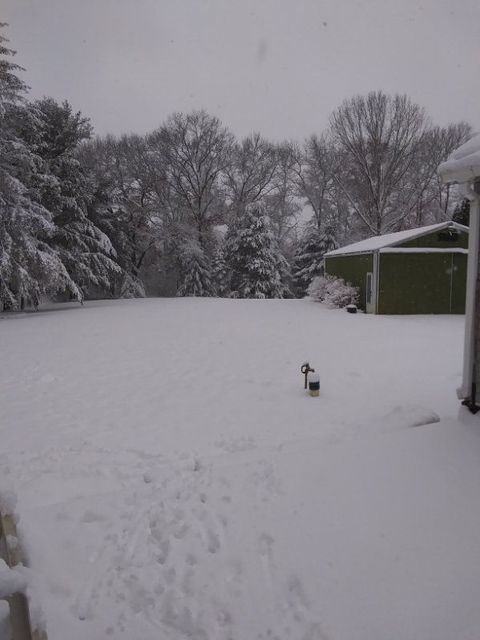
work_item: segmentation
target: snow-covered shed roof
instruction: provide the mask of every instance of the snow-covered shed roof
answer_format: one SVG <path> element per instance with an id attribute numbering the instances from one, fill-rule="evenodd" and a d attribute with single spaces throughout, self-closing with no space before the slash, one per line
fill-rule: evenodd
<path id="1" fill-rule="evenodd" d="M 468 232 L 468 227 L 451 221 L 398 232 L 369 238 L 337 249 L 325 254 L 325 257 L 330 257 L 350 254 L 367 253 L 404 243 L 409 240 L 412 240 L 427 234 L 447 228 L 454 228 L 460 231 Z"/>
<path id="2" fill-rule="evenodd" d="M 440 164 L 438 168 L 438 172 L 443 182 L 448 183 L 456 182 L 457 183 L 466 183 L 480 178 L 480 134 L 477 134 L 464 144 L 457 148 L 450 156 L 447 161 Z"/>

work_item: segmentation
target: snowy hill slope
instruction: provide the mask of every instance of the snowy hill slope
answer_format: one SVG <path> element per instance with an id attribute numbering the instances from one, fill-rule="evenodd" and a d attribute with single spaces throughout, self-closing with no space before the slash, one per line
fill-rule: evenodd
<path id="1" fill-rule="evenodd" d="M 164 299 L 90 303 L 81 308 L 64 304 L 42 313 L 0 317 L 1 388 L 0 441 L 0 490 L 13 489 L 18 496 L 19 528 L 29 552 L 37 589 L 47 620 L 50 640 L 125 638 L 129 640 L 232 639 L 352 640 L 477 638 L 480 621 L 476 595 L 480 582 L 477 499 L 480 482 L 480 432 L 478 420 L 463 414 L 459 422 L 455 389 L 460 379 L 463 317 L 374 317 L 329 310 L 308 301 Z M 321 396 L 312 399 L 303 393 L 300 366 L 307 358 L 321 375 Z"/>

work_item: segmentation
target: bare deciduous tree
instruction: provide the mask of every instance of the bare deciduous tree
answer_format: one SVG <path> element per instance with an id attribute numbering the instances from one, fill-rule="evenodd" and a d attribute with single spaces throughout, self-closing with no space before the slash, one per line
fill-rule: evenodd
<path id="1" fill-rule="evenodd" d="M 323 227 L 330 205 L 329 201 L 335 184 L 335 177 L 340 168 L 340 156 L 331 139 L 324 135 L 319 136 L 313 135 L 305 141 L 303 150 L 296 149 L 297 161 L 295 167 L 295 179 L 299 196 L 303 198 L 312 211 L 314 222 L 319 230 Z"/>
<path id="2" fill-rule="evenodd" d="M 195 228 L 198 241 L 204 245 L 212 226 L 221 221 L 224 202 L 221 179 L 229 164 L 233 145 L 233 136 L 221 123 L 217 118 L 209 115 L 204 111 L 196 111 L 189 114 L 177 113 L 169 117 L 167 123 L 151 136 L 152 144 L 156 145 L 161 155 L 164 166 L 164 177 L 170 189 L 168 197 L 175 199 L 175 206 L 183 211 Z"/>
<path id="3" fill-rule="evenodd" d="M 471 126 L 464 122 L 443 127 L 436 126 L 426 130 L 421 140 L 409 173 L 406 186 L 400 198 L 400 206 L 409 213 L 408 217 L 405 222 L 408 226 L 419 226 L 439 222 L 450 218 L 455 204 L 451 197 L 451 186 L 442 184 L 438 175 L 437 170 L 440 163 L 447 159 L 453 150 L 465 142 L 471 135 Z"/>
<path id="4" fill-rule="evenodd" d="M 263 138 L 258 133 L 254 133 L 235 145 L 232 151 L 232 161 L 226 170 L 225 183 L 230 208 L 234 216 L 238 216 L 244 213 L 246 206 L 260 200 L 270 193 L 275 187 L 275 175 L 277 167 L 277 153 L 274 145 Z"/>
<path id="5" fill-rule="evenodd" d="M 276 145 L 276 170 L 273 179 L 273 189 L 266 197 L 267 210 L 272 224 L 272 228 L 277 239 L 283 250 L 287 248 L 295 234 L 299 214 L 302 208 L 301 202 L 297 194 L 296 179 L 297 155 L 295 145 L 289 141 Z"/>
<path id="6" fill-rule="evenodd" d="M 424 110 L 404 95 L 389 96 L 381 92 L 371 92 L 366 97 L 357 96 L 344 102 L 331 116 L 331 127 L 335 142 L 343 153 L 345 169 L 338 179 L 338 184 L 348 199 L 351 207 L 358 216 L 369 233 L 380 234 L 398 230 L 408 212 L 398 208 L 398 193 L 402 190 L 407 176 L 413 164 L 426 127 L 426 116 Z"/>

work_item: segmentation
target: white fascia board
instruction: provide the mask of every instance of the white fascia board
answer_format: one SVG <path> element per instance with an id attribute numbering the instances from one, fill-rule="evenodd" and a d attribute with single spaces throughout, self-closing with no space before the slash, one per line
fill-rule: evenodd
<path id="1" fill-rule="evenodd" d="M 366 255 L 373 254 L 375 250 L 371 249 L 369 250 L 361 251 L 345 253 L 335 254 L 337 253 L 331 254 L 326 254 L 325 253 L 324 258 L 333 258 L 342 257 L 353 256 Z"/>
<path id="2" fill-rule="evenodd" d="M 468 249 L 462 248 L 426 248 L 418 247 L 420 248 L 410 247 L 403 248 L 401 247 L 388 247 L 378 250 L 382 254 L 398 254 L 402 253 L 417 254 L 419 253 L 423 254 L 432 253 L 449 254 L 453 253 L 462 254 L 468 255 Z"/>

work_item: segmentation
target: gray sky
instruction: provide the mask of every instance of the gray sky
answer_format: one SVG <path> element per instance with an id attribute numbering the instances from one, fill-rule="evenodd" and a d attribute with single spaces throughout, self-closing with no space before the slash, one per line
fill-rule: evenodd
<path id="1" fill-rule="evenodd" d="M 256 130 L 273 139 L 302 138 L 325 127 L 331 112 L 345 98 L 374 89 L 410 94 L 411 98 L 427 108 L 434 122 L 441 125 L 464 119 L 480 130 L 480 82 L 477 71 L 480 60 L 480 0 L 261 0 L 2 0 L 0 20 L 11 23 L 6 34 L 17 52 L 16 61 L 28 70 L 23 76 L 32 89 L 32 96 L 50 95 L 58 99 L 67 99 L 92 120 L 97 133 L 145 132 L 158 126 L 170 112 L 203 108 L 216 115 L 240 137 Z"/>

